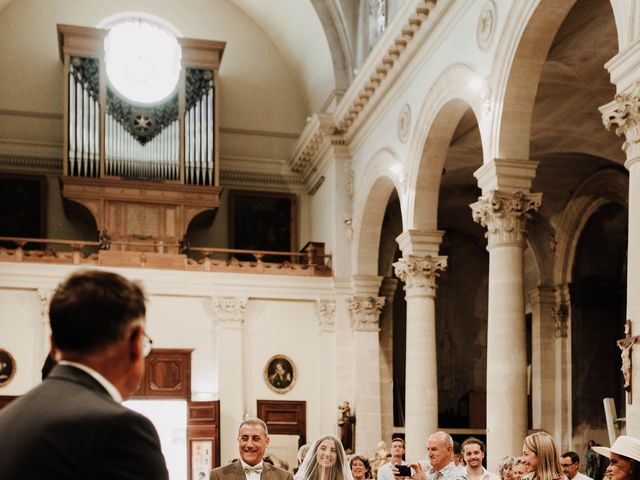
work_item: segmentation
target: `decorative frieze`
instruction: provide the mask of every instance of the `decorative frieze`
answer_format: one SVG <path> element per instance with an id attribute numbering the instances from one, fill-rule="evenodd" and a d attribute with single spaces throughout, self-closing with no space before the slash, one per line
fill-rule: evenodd
<path id="1" fill-rule="evenodd" d="M 436 281 L 441 272 L 445 270 L 447 266 L 447 256 L 419 256 L 409 255 L 401 258 L 393 264 L 396 276 L 405 283 L 405 289 L 407 295 L 435 296 L 436 285 Z"/>
<path id="2" fill-rule="evenodd" d="M 522 192 L 508 193 L 500 191 L 493 191 L 488 195 L 479 197 L 478 201 L 470 205 L 472 212 L 473 220 L 487 229 L 486 235 L 489 245 L 508 243 L 516 243 L 524 245 L 526 238 L 526 222 L 531 218 L 531 214 L 541 206 L 542 193 L 526 193 Z"/>
<path id="3" fill-rule="evenodd" d="M 369 296 L 363 297 L 359 296 L 347 297 L 347 306 L 354 331 L 373 331 L 377 332 L 379 329 L 379 320 L 380 314 L 385 303 L 385 298 Z"/>
<path id="4" fill-rule="evenodd" d="M 212 297 L 211 302 L 214 315 L 218 325 L 227 328 L 241 328 L 244 321 L 244 312 L 248 302 L 248 298 L 232 297 Z"/>
<path id="5" fill-rule="evenodd" d="M 335 315 L 336 305 L 334 300 L 320 299 L 316 301 L 316 311 L 319 325 L 322 332 L 330 332 L 335 331 Z"/>
<path id="6" fill-rule="evenodd" d="M 604 105 L 599 108 L 604 126 L 609 130 L 615 125 L 615 133 L 619 136 L 624 135 L 625 141 L 622 146 L 627 155 L 627 160 L 630 161 L 640 158 L 640 82 L 636 82 L 630 92 L 616 95 L 612 101 Z"/>

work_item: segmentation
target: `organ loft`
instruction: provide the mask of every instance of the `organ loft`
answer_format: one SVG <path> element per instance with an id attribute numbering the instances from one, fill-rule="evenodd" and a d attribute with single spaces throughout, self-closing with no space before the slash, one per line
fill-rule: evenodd
<path id="1" fill-rule="evenodd" d="M 145 252 L 166 259 L 184 249 L 184 237 L 190 222 L 199 214 L 217 209 L 220 203 L 219 135 L 217 80 L 225 42 L 178 38 L 148 22 L 113 24 L 109 30 L 58 24 L 59 55 L 64 67 L 64 116 L 63 173 L 60 179 L 66 214 L 70 217 L 89 214 L 93 217 L 101 243 L 100 258 L 109 257 L 109 263 L 126 265 L 132 256 Z M 141 29 L 151 36 L 139 35 Z"/>

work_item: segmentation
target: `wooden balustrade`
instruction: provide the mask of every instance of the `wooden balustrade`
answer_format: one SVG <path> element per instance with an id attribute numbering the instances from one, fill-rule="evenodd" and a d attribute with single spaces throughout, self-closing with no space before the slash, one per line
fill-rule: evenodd
<path id="1" fill-rule="evenodd" d="M 189 247 L 183 243 L 173 243 L 158 241 L 153 243 L 153 250 L 139 251 L 138 246 L 150 247 L 149 242 L 119 241 L 108 242 L 16 237 L 0 237 L 0 243 L 14 243 L 14 248 L 0 246 L 0 261 L 87 265 L 121 266 L 147 268 L 166 268 L 182 270 L 278 274 L 314 276 L 331 276 L 331 255 L 324 253 L 324 244 L 310 241 L 301 252 L 232 249 L 213 247 Z M 240 261 L 237 257 L 250 256 L 254 260 Z M 26 249 L 29 244 L 44 248 Z M 187 250 L 182 253 L 169 253 L 180 250 Z"/>

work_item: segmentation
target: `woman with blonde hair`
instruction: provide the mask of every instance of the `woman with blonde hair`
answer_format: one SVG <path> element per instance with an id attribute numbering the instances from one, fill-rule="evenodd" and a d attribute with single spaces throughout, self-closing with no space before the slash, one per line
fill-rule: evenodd
<path id="1" fill-rule="evenodd" d="M 560 463 L 559 455 L 552 437 L 549 433 L 542 431 L 528 435 L 525 439 L 522 452 L 522 461 L 532 474 L 531 480 L 560 480 L 564 478 Z"/>

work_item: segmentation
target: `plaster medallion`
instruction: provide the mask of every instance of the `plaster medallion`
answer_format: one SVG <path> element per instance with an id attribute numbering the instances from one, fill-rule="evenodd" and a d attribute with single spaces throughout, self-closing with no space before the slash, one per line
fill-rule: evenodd
<path id="1" fill-rule="evenodd" d="M 481 50 L 486 50 L 490 45 L 494 35 L 497 17 L 497 8 L 493 0 L 489 0 L 485 4 L 482 9 L 478 20 L 476 36 L 478 45 Z"/>
<path id="2" fill-rule="evenodd" d="M 405 104 L 402 108 L 398 120 L 398 137 L 401 142 L 405 144 L 408 139 L 410 131 L 411 119 L 411 111 L 409 105 Z"/>

